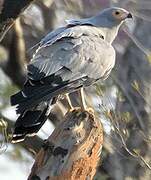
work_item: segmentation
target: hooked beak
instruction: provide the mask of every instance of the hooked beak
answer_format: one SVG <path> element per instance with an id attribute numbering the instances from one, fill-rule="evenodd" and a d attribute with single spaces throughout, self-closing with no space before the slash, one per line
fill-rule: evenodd
<path id="1" fill-rule="evenodd" d="M 129 18 L 133 19 L 131 18 L 133 18 L 132 14 L 127 11 L 125 11 L 121 16 L 121 20 L 125 20 Z"/>
<path id="2" fill-rule="evenodd" d="M 127 18 L 131 18 L 132 20 L 133 17 L 131 13 L 128 13 Z"/>

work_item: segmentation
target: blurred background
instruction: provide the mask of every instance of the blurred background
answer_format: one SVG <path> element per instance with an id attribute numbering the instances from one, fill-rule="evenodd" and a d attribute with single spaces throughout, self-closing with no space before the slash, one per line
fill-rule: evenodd
<path id="1" fill-rule="evenodd" d="M 122 27 L 117 38 L 113 43 L 117 53 L 116 65 L 109 79 L 105 82 L 101 82 L 94 86 L 86 90 L 86 97 L 88 105 L 94 108 L 97 116 L 99 116 L 104 128 L 104 146 L 102 151 L 101 158 L 95 178 L 95 180 L 151 180 L 151 0 L 54 0 L 35 0 L 22 14 L 4 38 L 0 45 L 0 180 L 8 180 L 13 177 L 14 180 L 25 180 L 28 176 L 36 153 L 40 148 L 44 139 L 48 137 L 56 126 L 62 119 L 63 115 L 66 111 L 66 104 L 63 100 L 57 103 L 51 113 L 48 120 L 38 134 L 34 137 L 28 138 L 22 143 L 11 145 L 8 140 L 13 129 L 13 125 L 17 116 L 15 113 L 15 107 L 11 107 L 9 101 L 9 96 L 21 89 L 26 77 L 26 65 L 30 60 L 35 49 L 29 50 L 33 46 L 50 31 L 65 24 L 65 19 L 80 18 L 92 16 L 102 9 L 112 6 L 117 6 L 122 7 L 130 11 L 134 16 L 133 22 L 129 21 Z M 75 95 L 71 95 L 75 106 L 78 105 L 78 100 Z"/>

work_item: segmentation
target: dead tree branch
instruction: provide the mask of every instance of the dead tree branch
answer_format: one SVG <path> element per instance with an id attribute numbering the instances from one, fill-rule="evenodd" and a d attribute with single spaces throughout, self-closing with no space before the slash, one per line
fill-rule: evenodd
<path id="1" fill-rule="evenodd" d="M 42 180 L 46 179 L 57 180 L 65 180 L 63 179 L 69 180 L 80 179 L 78 180 L 92 179 L 95 174 L 99 159 L 102 147 L 103 141 L 103 132 L 102 127 L 100 122 L 94 115 L 91 111 L 81 111 L 79 108 L 73 111 L 66 114 L 63 121 L 62 121 L 45 143 L 37 155 L 36 160 L 34 164 L 30 175 L 28 180 L 36 179 L 40 179 Z"/>
<path id="2" fill-rule="evenodd" d="M 20 1 L 14 0 L 16 1 L 8 0 L 2 0 L 0 3 L 0 41 L 1 41 L 6 33 L 10 28 L 13 24 L 15 20 L 23 10 L 27 8 L 30 4 L 30 3 L 34 1 L 35 0 L 18 0 Z"/>
<path id="3" fill-rule="evenodd" d="M 18 87 L 22 87 L 22 86 L 25 81 L 25 64 L 26 60 L 25 51 L 25 44 L 23 36 L 22 28 L 19 20 L 17 20 L 13 28 L 11 41 L 9 49 L 9 55 L 8 60 L 1 63 L 0 66 L 3 70 Z"/>

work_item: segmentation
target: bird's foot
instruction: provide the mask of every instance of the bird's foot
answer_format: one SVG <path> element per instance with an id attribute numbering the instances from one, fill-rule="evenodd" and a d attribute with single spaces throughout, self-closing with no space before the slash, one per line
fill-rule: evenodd
<path id="1" fill-rule="evenodd" d="M 94 109 L 89 107 L 81 107 L 82 112 L 83 111 L 86 111 L 90 113 L 90 114 L 94 114 Z"/>
<path id="2" fill-rule="evenodd" d="M 68 112 L 71 112 L 75 110 L 75 108 L 73 107 L 69 107 L 68 110 Z"/>
<path id="3" fill-rule="evenodd" d="M 90 107 L 85 110 L 91 114 L 94 114 L 94 109 Z"/>

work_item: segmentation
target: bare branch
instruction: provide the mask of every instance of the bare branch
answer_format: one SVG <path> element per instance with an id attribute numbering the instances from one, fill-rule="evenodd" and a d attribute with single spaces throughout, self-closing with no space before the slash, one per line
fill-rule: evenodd
<path id="1" fill-rule="evenodd" d="M 25 71 L 24 66 L 26 61 L 25 52 L 25 44 L 23 36 L 22 28 L 19 20 L 17 20 L 15 24 L 13 29 L 11 41 L 9 49 L 9 56 L 7 61 L 6 62 L 2 62 L 0 65 L 3 70 L 17 86 L 22 87 L 22 86 L 25 81 Z"/>
<path id="2" fill-rule="evenodd" d="M 141 45 L 141 42 L 132 34 L 127 30 L 126 25 L 124 29 L 123 27 L 124 32 L 128 35 L 138 48 L 147 56 L 151 53 L 150 50 L 144 47 L 142 43 Z"/>
<path id="3" fill-rule="evenodd" d="M 43 16 L 45 25 L 45 28 L 46 32 L 49 31 L 53 30 L 54 26 L 55 16 L 55 10 L 56 6 L 55 8 L 55 3 L 52 2 L 55 0 L 50 0 L 50 7 L 47 7 L 41 0 L 37 0 L 36 3 L 36 5 L 38 5 L 42 11 Z"/>
<path id="4" fill-rule="evenodd" d="M 127 99 L 129 102 L 129 103 L 131 106 L 138 120 L 140 126 L 143 131 L 145 129 L 142 118 L 141 117 L 139 114 L 139 113 L 136 107 L 135 107 L 132 97 L 131 99 L 129 95 L 123 86 L 119 81 L 118 79 L 113 76 L 112 76 L 114 81 L 117 86 L 118 87 L 119 87 L 121 91 L 122 91 L 124 95 Z"/>
<path id="5" fill-rule="evenodd" d="M 3 0 L 0 4 L 0 41 L 1 41 L 6 33 L 10 28 L 13 24 L 15 20 L 23 10 L 29 6 L 32 1 L 33 3 L 33 0 L 21 0 L 19 1 L 15 0 L 17 1 L 7 0 Z"/>

